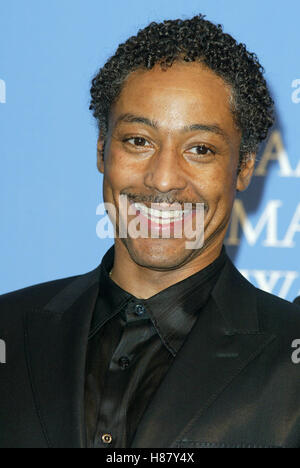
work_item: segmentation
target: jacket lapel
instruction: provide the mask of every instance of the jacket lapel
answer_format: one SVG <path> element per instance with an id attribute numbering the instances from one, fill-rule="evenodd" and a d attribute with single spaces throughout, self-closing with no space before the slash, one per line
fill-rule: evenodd
<path id="1" fill-rule="evenodd" d="M 84 385 L 85 363 L 88 335 L 93 311 L 98 295 L 98 282 L 100 271 L 100 266 L 91 272 L 76 278 L 47 304 L 43 309 L 31 310 L 27 311 L 24 316 L 25 348 L 29 374 L 32 386 L 35 406 L 48 447 L 61 448 L 85 447 L 84 420 Z"/>
<path id="2" fill-rule="evenodd" d="M 209 408 L 230 382 L 275 338 L 260 331 L 258 320 L 255 288 L 242 277 L 229 258 L 212 293 L 212 297 L 205 310 L 201 312 L 197 321 L 188 338 L 176 357 L 172 365 L 143 416 L 131 446 L 136 447 L 152 447 L 163 448 L 175 446 L 185 435 L 197 419 L 197 425 L 201 424 L 201 414 Z"/>

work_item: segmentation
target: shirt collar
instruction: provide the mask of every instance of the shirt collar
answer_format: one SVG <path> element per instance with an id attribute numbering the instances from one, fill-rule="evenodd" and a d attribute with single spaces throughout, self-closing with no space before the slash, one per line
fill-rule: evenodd
<path id="1" fill-rule="evenodd" d="M 193 326 L 201 309 L 202 309 L 208 300 L 211 292 L 228 257 L 224 245 L 218 258 L 205 268 L 199 271 L 187 278 L 167 288 L 147 299 L 143 299 L 137 298 L 117 285 L 110 277 L 109 273 L 113 267 L 115 250 L 113 245 L 103 257 L 101 265 L 100 278 L 99 300 L 93 317 L 90 336 L 95 334 L 95 332 L 111 318 L 121 311 L 129 302 L 134 306 L 140 304 L 145 307 L 148 316 L 151 320 L 164 344 L 174 357 L 176 355 Z"/>

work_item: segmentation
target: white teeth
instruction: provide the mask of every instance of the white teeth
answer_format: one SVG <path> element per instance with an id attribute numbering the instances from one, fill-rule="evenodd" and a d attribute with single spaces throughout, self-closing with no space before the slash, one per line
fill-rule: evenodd
<path id="1" fill-rule="evenodd" d="M 174 221 L 178 221 L 182 220 L 183 216 L 187 214 L 191 213 L 192 210 L 157 210 L 150 208 L 149 208 L 142 204 L 138 203 L 134 203 L 135 208 L 140 211 L 150 219 L 155 222 L 162 224 L 169 224 L 170 220 Z"/>

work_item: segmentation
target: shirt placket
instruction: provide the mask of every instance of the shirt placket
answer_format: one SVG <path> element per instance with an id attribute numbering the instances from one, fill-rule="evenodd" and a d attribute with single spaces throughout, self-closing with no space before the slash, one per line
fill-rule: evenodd
<path id="1" fill-rule="evenodd" d="M 126 410 L 128 406 L 128 401 L 124 401 L 125 388 L 130 385 L 134 388 L 138 383 L 131 380 L 131 367 L 135 365 L 135 361 L 137 348 L 137 343 L 146 341 L 153 333 L 153 328 L 145 307 L 141 302 L 132 298 L 122 310 L 120 314 L 124 322 L 124 329 L 120 341 L 113 354 L 106 377 L 106 381 L 100 408 L 99 423 L 95 443 L 95 447 L 103 448 L 126 447 L 127 438 L 126 429 Z M 113 421 L 109 418 L 113 413 Z"/>

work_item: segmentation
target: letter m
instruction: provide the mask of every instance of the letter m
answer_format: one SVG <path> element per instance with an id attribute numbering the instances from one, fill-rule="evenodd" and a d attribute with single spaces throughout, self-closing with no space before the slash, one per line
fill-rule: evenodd
<path id="1" fill-rule="evenodd" d="M 0 362 L 1 364 L 5 364 L 6 362 L 6 344 L 4 340 L 0 339 Z"/>
<path id="2" fill-rule="evenodd" d="M 265 209 L 262 213 L 255 227 L 251 223 L 245 210 L 242 200 L 236 198 L 233 208 L 231 222 L 229 230 L 229 235 L 225 244 L 234 246 L 240 244 L 239 227 L 241 227 L 247 241 L 251 246 L 255 245 L 264 229 L 266 227 L 266 238 L 262 245 L 266 246 L 273 247 L 280 245 L 277 237 L 277 210 L 283 203 L 279 200 L 273 200 L 269 201 Z"/>
<path id="3" fill-rule="evenodd" d="M 0 79 L 0 103 L 1 103 L 5 104 L 6 102 L 6 84 L 4 80 Z"/>

